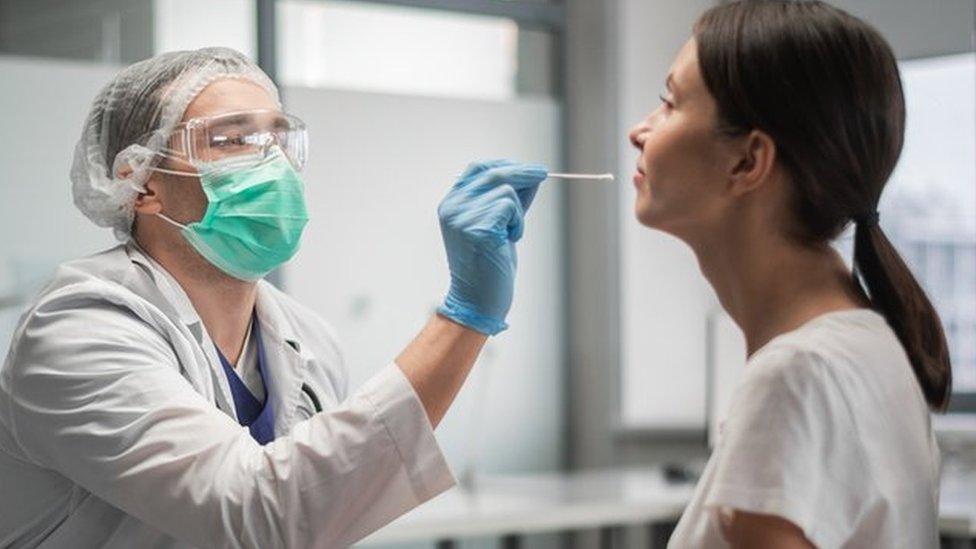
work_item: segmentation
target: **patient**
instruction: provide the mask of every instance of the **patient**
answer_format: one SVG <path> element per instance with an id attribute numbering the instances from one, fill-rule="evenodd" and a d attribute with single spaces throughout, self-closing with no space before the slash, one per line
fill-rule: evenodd
<path id="1" fill-rule="evenodd" d="M 937 547 L 938 455 L 930 423 L 929 409 L 944 410 L 950 393 L 951 373 L 946 342 L 938 315 L 878 223 L 877 204 L 903 144 L 905 108 L 896 60 L 884 37 L 864 22 L 822 2 L 741 0 L 720 5 L 703 14 L 675 60 L 658 107 L 632 130 L 630 140 L 637 149 L 635 214 L 643 225 L 675 235 L 690 246 L 724 307 L 746 336 L 748 363 L 708 466 L 670 542 L 670 547 Z M 853 222 L 855 243 L 853 273 L 830 243 Z"/>

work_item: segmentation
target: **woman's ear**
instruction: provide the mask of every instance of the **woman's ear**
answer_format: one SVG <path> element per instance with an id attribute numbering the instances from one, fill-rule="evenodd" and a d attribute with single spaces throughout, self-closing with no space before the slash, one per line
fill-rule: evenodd
<path id="1" fill-rule="evenodd" d="M 733 195 L 742 195 L 757 189 L 768 180 L 773 171 L 777 152 L 775 143 L 769 135 L 760 130 L 752 130 L 746 135 L 737 139 L 733 149 L 735 155 L 729 175 L 730 189 Z"/>

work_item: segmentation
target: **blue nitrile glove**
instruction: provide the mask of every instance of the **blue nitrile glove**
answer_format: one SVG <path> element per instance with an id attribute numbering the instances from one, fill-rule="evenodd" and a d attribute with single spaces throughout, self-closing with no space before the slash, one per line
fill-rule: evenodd
<path id="1" fill-rule="evenodd" d="M 486 335 L 495 335 L 508 327 L 504 320 L 512 304 L 516 266 L 515 243 L 522 237 L 525 215 L 541 183 L 549 175 L 545 166 L 518 164 L 504 159 L 470 165 L 438 207 L 441 230 L 447 253 L 451 282 L 446 298 L 437 311 L 442 315 Z"/>

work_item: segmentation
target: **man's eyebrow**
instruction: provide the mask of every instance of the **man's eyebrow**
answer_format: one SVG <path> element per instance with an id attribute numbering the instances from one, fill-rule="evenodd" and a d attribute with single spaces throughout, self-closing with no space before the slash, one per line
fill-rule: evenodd
<path id="1" fill-rule="evenodd" d="M 665 83 L 665 87 L 674 94 L 676 91 L 674 83 L 673 73 L 669 73 L 666 79 Z"/>
<path id="2" fill-rule="evenodd" d="M 254 120 L 254 116 L 249 113 L 238 113 L 228 116 L 224 116 L 219 119 L 219 125 L 239 125 L 250 122 Z"/>
<path id="3" fill-rule="evenodd" d="M 220 118 L 217 124 L 218 127 L 244 126 L 261 125 L 261 126 L 270 125 L 275 129 L 286 129 L 290 126 L 286 118 L 278 114 L 269 116 L 265 115 L 257 115 L 254 113 L 234 113 L 236 114 L 227 115 Z"/>

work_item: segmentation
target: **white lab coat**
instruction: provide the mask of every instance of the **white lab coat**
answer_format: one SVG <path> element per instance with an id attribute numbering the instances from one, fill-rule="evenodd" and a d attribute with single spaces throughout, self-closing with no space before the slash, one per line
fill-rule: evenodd
<path id="1" fill-rule="evenodd" d="M 398 367 L 392 363 L 346 399 L 346 374 L 330 328 L 314 314 L 265 282 L 259 282 L 256 305 L 266 352 L 268 399 L 274 409 L 276 440 L 262 448 L 236 420 L 232 396 L 214 346 L 183 290 L 161 267 L 130 243 L 82 260 L 66 263 L 22 318 L 0 373 L 0 547 L 345 547 L 453 485 L 454 480 L 442 456 L 421 403 Z M 309 385 L 325 410 L 317 414 L 303 384 Z"/>

